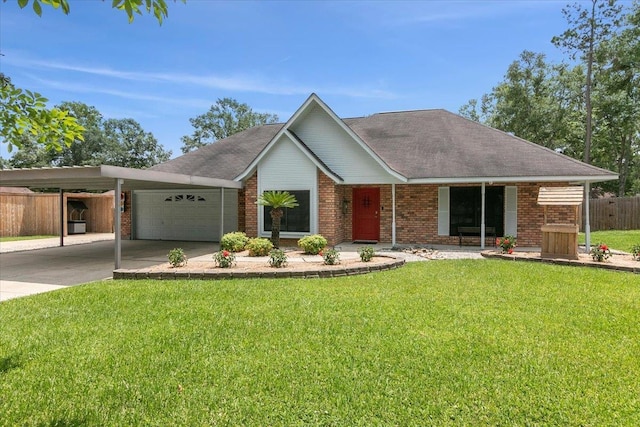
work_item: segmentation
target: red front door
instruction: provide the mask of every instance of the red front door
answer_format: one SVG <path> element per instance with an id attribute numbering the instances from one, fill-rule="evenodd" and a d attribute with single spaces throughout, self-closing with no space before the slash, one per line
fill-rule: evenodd
<path id="1" fill-rule="evenodd" d="M 380 206 L 380 192 L 379 188 L 353 188 L 353 200 L 352 237 L 354 241 L 379 241 L 380 235 L 380 222 L 379 218 Z"/>

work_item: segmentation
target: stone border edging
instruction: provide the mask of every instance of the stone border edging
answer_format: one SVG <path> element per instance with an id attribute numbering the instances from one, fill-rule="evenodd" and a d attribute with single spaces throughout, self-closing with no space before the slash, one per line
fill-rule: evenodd
<path id="1" fill-rule="evenodd" d="M 395 269 L 405 265 L 405 259 L 386 257 L 391 259 L 382 263 L 361 266 L 325 269 L 321 266 L 317 269 L 311 270 L 291 270 L 272 268 L 268 270 L 244 271 L 235 271 L 231 269 L 218 268 L 203 270 L 175 269 L 171 271 L 150 271 L 146 269 L 119 269 L 113 271 L 113 279 L 127 279 L 182 280 L 208 280 L 260 278 L 319 278 L 340 277 L 364 274 Z M 385 257 L 383 254 L 375 256 Z"/>
<path id="2" fill-rule="evenodd" d="M 490 251 L 482 251 L 481 256 L 488 258 L 503 259 L 513 261 L 538 262 L 558 265 L 573 266 L 596 268 L 640 274 L 640 265 L 636 267 L 623 266 L 606 263 L 584 262 L 578 260 L 560 259 L 549 259 L 538 257 L 533 258 L 525 257 L 519 257 L 516 255 L 503 254 Z"/>

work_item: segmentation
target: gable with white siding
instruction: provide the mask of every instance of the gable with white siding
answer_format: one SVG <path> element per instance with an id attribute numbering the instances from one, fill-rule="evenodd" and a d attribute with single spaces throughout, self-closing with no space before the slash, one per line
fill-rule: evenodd
<path id="1" fill-rule="evenodd" d="M 321 159 L 328 167 L 342 178 L 346 184 L 397 183 L 401 181 L 392 176 L 350 135 L 341 127 L 339 123 L 317 104 L 311 107 L 289 127 L 311 151 Z"/>

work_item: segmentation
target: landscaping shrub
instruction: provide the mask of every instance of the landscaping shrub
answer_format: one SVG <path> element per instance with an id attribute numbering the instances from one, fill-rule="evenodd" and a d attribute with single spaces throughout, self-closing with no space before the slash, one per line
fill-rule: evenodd
<path id="1" fill-rule="evenodd" d="M 274 247 L 272 242 L 268 239 L 264 238 L 250 238 L 245 247 L 249 252 L 249 256 L 253 257 L 260 256 L 267 256 Z"/>
<path id="2" fill-rule="evenodd" d="M 175 268 L 183 266 L 187 264 L 187 257 L 184 252 L 182 248 L 175 248 L 170 250 L 168 254 L 168 259 L 171 266 Z"/>
<path id="3" fill-rule="evenodd" d="M 358 249 L 358 253 L 360 256 L 361 261 L 365 262 L 369 262 L 373 258 L 375 251 L 372 247 L 368 246 L 366 246 Z"/>
<path id="4" fill-rule="evenodd" d="M 288 263 L 288 259 L 286 254 L 283 250 L 279 249 L 274 249 L 269 252 L 269 266 L 277 268 L 285 267 Z"/>
<path id="5" fill-rule="evenodd" d="M 217 266 L 221 268 L 230 268 L 236 264 L 235 254 L 227 250 L 222 250 L 213 254 L 213 258 Z"/>
<path id="6" fill-rule="evenodd" d="M 633 246 L 632 245 L 631 252 L 634 259 L 635 260 L 640 261 L 640 244 L 637 244 Z"/>
<path id="7" fill-rule="evenodd" d="M 516 247 L 517 243 L 517 239 L 514 237 L 510 235 L 509 235 L 502 238 L 497 238 L 496 241 L 496 246 L 497 246 L 501 248 L 502 253 L 505 253 L 512 254 L 515 247 Z"/>
<path id="8" fill-rule="evenodd" d="M 220 247 L 222 250 L 226 250 L 234 252 L 239 252 L 244 250 L 247 243 L 249 239 L 244 232 L 231 232 L 223 235 L 220 242 Z"/>
<path id="9" fill-rule="evenodd" d="M 609 248 L 606 244 L 602 243 L 598 243 L 596 246 L 592 247 L 590 253 L 594 261 L 603 262 L 612 256 L 611 252 Z"/>
<path id="10" fill-rule="evenodd" d="M 327 240 L 322 235 L 316 234 L 314 235 L 306 236 L 298 240 L 298 245 L 303 249 L 304 253 L 309 254 L 315 255 L 324 249 L 327 245 Z"/>
<path id="11" fill-rule="evenodd" d="M 336 265 L 340 263 L 340 255 L 338 251 L 334 249 L 329 249 L 322 251 L 320 254 L 322 255 L 324 262 L 325 265 Z"/>

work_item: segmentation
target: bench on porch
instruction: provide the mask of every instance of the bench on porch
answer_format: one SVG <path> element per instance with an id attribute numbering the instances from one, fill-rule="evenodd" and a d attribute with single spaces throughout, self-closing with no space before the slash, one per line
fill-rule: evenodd
<path id="1" fill-rule="evenodd" d="M 459 246 L 462 247 L 462 240 L 463 236 L 481 236 L 481 227 L 477 226 L 458 226 L 459 240 Z M 485 237 L 492 236 L 495 242 L 496 236 L 496 227 L 485 227 Z"/>

